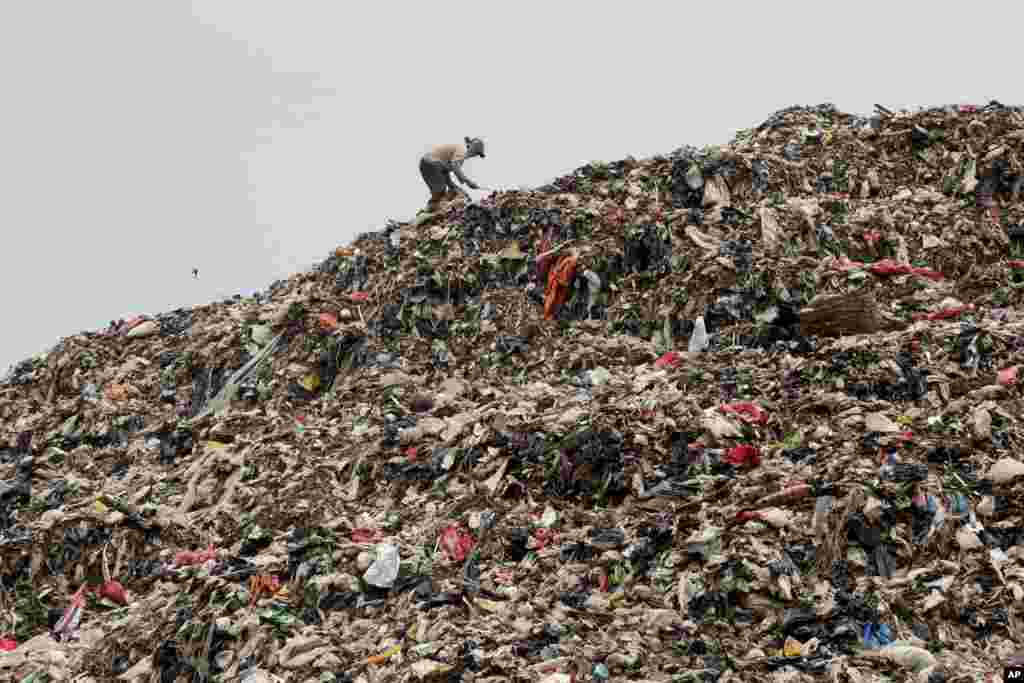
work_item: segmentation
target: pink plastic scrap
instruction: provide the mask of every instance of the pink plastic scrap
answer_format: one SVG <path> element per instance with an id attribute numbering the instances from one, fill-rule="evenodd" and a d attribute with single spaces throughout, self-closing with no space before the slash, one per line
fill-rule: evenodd
<path id="1" fill-rule="evenodd" d="M 948 319 L 958 317 L 967 312 L 974 310 L 974 305 L 964 305 L 962 306 L 946 308 L 936 312 L 925 314 L 920 314 L 915 316 L 915 320 L 927 320 L 931 321 Z"/>
<path id="2" fill-rule="evenodd" d="M 557 532 L 555 530 L 546 528 L 540 528 L 535 531 L 533 537 L 535 550 L 541 550 L 555 542 L 558 536 Z"/>
<path id="3" fill-rule="evenodd" d="M 452 524 L 443 530 L 440 541 L 441 546 L 452 559 L 459 562 L 463 561 L 474 546 L 474 541 L 473 537 L 464 531 L 456 524 Z"/>
<path id="4" fill-rule="evenodd" d="M 202 564 L 206 562 L 217 558 L 217 552 L 212 542 L 206 551 L 182 551 L 176 554 L 174 561 L 175 566 L 180 567 Z"/>
<path id="5" fill-rule="evenodd" d="M 746 465 L 755 467 L 761 464 L 761 455 L 758 448 L 748 444 L 744 444 L 728 449 L 724 459 L 727 463 L 739 466 Z"/>
<path id="6" fill-rule="evenodd" d="M 99 592 L 101 596 L 121 605 L 128 605 L 128 600 L 127 595 L 123 586 L 118 580 L 111 580 L 106 582 L 100 587 Z"/>
<path id="7" fill-rule="evenodd" d="M 940 280 L 945 277 L 937 271 L 926 268 L 913 266 L 905 263 L 901 263 L 888 259 L 869 264 L 850 260 L 847 256 L 837 258 L 833 257 L 830 261 L 831 267 L 844 272 L 855 269 L 862 269 L 877 275 L 895 275 L 910 274 L 935 280 Z"/>
<path id="8" fill-rule="evenodd" d="M 720 409 L 724 412 L 736 415 L 746 422 L 763 425 L 767 423 L 768 415 L 764 410 L 752 403 L 745 402 L 722 405 Z"/>
<path id="9" fill-rule="evenodd" d="M 64 612 L 62 616 L 53 629 L 52 634 L 55 639 L 60 642 L 77 639 L 78 635 L 78 627 L 80 622 L 85 600 L 85 589 L 87 584 L 83 584 L 71 599 L 71 604 Z"/>
<path id="10" fill-rule="evenodd" d="M 904 263 L 899 263 L 889 259 L 885 260 L 876 262 L 867 267 L 869 271 L 877 275 L 888 275 L 911 274 L 916 275 L 934 280 L 940 280 L 945 277 L 937 271 L 927 268 L 921 267 L 917 267 Z"/>
<path id="11" fill-rule="evenodd" d="M 840 257 L 833 257 L 828 262 L 831 267 L 837 270 L 845 271 L 862 268 L 866 265 L 862 262 L 855 262 L 851 260 L 846 256 L 842 256 Z"/>
<path id="12" fill-rule="evenodd" d="M 682 363 L 682 358 L 676 351 L 669 351 L 657 359 L 655 363 L 656 367 L 675 367 Z"/>
<path id="13" fill-rule="evenodd" d="M 145 316 L 139 315 L 138 316 L 134 316 L 129 319 L 125 321 L 121 329 L 121 333 L 126 333 L 148 319 Z"/>
<path id="14" fill-rule="evenodd" d="M 383 534 L 378 530 L 366 528 L 354 528 L 351 533 L 351 542 L 364 544 L 369 543 L 375 543 L 383 539 Z"/>

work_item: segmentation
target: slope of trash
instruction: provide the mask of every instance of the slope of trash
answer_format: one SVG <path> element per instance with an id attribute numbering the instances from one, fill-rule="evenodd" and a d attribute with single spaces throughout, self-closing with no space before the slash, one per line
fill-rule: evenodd
<path id="1" fill-rule="evenodd" d="M 1024 403 L 1017 375 L 1024 349 L 1023 110 L 994 103 L 853 116 L 826 105 L 785 109 L 718 148 L 682 148 L 664 157 L 591 164 L 535 190 L 502 192 L 361 236 L 315 267 L 252 297 L 110 323 L 108 330 L 65 337 L 52 351 L 14 366 L 0 385 L 0 679 L 18 681 L 648 681 L 869 680 L 878 673 L 931 683 L 995 673 L 1020 650 L 1024 565 L 1021 489 Z"/>

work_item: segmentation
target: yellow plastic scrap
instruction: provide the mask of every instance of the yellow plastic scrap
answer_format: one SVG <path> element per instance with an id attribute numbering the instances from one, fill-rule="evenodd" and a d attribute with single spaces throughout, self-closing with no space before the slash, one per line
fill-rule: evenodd
<path id="1" fill-rule="evenodd" d="M 788 636 L 784 643 L 783 650 L 783 657 L 796 657 L 802 655 L 802 646 L 800 642 Z"/>
<path id="2" fill-rule="evenodd" d="M 109 509 L 102 501 L 99 497 L 95 501 L 95 508 L 97 512 L 102 514 L 107 512 Z"/>
<path id="3" fill-rule="evenodd" d="M 300 384 L 309 392 L 315 392 L 320 386 L 320 378 L 318 373 L 309 373 L 301 380 Z"/>
<path id="4" fill-rule="evenodd" d="M 379 665 L 384 663 L 391 657 L 399 653 L 402 649 L 400 645 L 396 645 L 387 649 L 380 654 L 369 657 L 366 661 L 367 664 Z"/>
<path id="5" fill-rule="evenodd" d="M 504 604 L 502 603 L 482 598 L 477 598 L 475 602 L 478 606 L 487 611 L 494 613 L 502 613 L 505 609 Z"/>

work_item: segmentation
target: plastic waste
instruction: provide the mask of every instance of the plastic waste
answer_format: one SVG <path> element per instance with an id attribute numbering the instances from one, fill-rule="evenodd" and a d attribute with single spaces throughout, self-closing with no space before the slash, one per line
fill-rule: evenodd
<path id="1" fill-rule="evenodd" d="M 83 584 L 76 593 L 72 596 L 71 603 L 66 609 L 60 619 L 54 627 L 52 632 L 54 639 L 60 642 L 74 640 L 78 638 L 78 629 L 85 603 L 85 593 L 87 584 Z"/>
<path id="2" fill-rule="evenodd" d="M 900 462 L 893 450 L 886 454 L 882 465 L 879 469 L 879 474 L 880 478 L 892 481 L 903 482 L 918 482 L 923 481 L 927 478 L 929 470 L 927 465 L 923 464 L 913 464 Z"/>
<path id="3" fill-rule="evenodd" d="M 743 444 L 727 450 L 724 461 L 732 465 L 754 467 L 760 465 L 761 461 L 761 454 L 758 448 L 748 444 Z"/>
<path id="4" fill-rule="evenodd" d="M 475 552 L 471 552 L 463 565 L 462 582 L 463 590 L 470 595 L 477 595 L 481 590 L 480 578 L 481 572 L 479 564 L 479 553 Z"/>
<path id="5" fill-rule="evenodd" d="M 337 329 L 338 325 L 338 319 L 336 315 L 330 312 L 320 313 L 318 320 L 320 330 L 324 333 L 330 333 Z"/>
<path id="6" fill-rule="evenodd" d="M 351 531 L 351 538 L 352 542 L 361 544 L 366 543 L 376 543 L 382 539 L 382 532 L 374 529 L 360 528 L 356 528 Z"/>
<path id="7" fill-rule="evenodd" d="M 782 650 L 782 655 L 785 657 L 799 657 L 802 653 L 802 646 L 800 642 L 792 637 L 788 637 L 785 641 Z"/>
<path id="8" fill-rule="evenodd" d="M 108 580 L 101 585 L 99 592 L 101 596 L 121 605 L 128 605 L 128 600 L 127 595 L 124 588 L 120 582 L 116 580 Z"/>
<path id="9" fill-rule="evenodd" d="M 866 652 L 865 655 L 874 658 L 886 660 L 912 672 L 918 672 L 933 667 L 937 664 L 937 659 L 931 652 L 918 646 L 909 644 L 905 641 L 895 641 L 877 650 Z"/>
<path id="10" fill-rule="evenodd" d="M 590 531 L 590 540 L 593 545 L 603 548 L 617 548 L 625 545 L 625 533 L 622 529 L 614 528 L 603 529 L 601 528 L 595 528 Z"/>
<path id="11" fill-rule="evenodd" d="M 740 402 L 721 406 L 722 412 L 728 413 L 736 415 L 746 422 L 761 425 L 767 424 L 768 418 L 767 412 L 755 404 L 747 402 Z"/>
<path id="12" fill-rule="evenodd" d="M 376 558 L 365 572 L 364 579 L 370 585 L 384 589 L 391 588 L 398 576 L 400 563 L 399 551 L 397 547 L 391 544 L 378 545 Z"/>
<path id="13" fill-rule="evenodd" d="M 664 480 L 645 490 L 640 494 L 640 498 L 649 498 L 661 496 L 670 497 L 686 497 L 696 495 L 700 489 L 698 484 L 684 480 L 673 478 Z"/>
<path id="14" fill-rule="evenodd" d="M 472 536 L 457 524 L 451 524 L 442 531 L 440 539 L 440 546 L 451 559 L 460 562 L 464 561 L 466 557 L 475 545 L 475 542 Z"/>
<path id="15" fill-rule="evenodd" d="M 492 511 L 488 510 L 482 512 L 480 516 L 480 527 L 483 532 L 486 532 L 493 528 L 497 520 L 497 515 Z"/>
<path id="16" fill-rule="evenodd" d="M 669 351 L 662 355 L 655 362 L 656 367 L 677 367 L 682 364 L 682 357 L 677 352 Z"/>
<path id="17" fill-rule="evenodd" d="M 392 657 L 400 653 L 402 649 L 401 645 L 394 645 L 387 648 L 378 654 L 370 657 L 366 661 L 367 664 L 374 665 L 381 665 L 387 662 Z"/>
<path id="18" fill-rule="evenodd" d="M 603 367 L 599 367 L 588 371 L 591 384 L 596 387 L 605 384 L 611 377 L 610 371 Z"/>
<path id="19" fill-rule="evenodd" d="M 696 318 L 693 332 L 688 345 L 688 351 L 692 353 L 705 351 L 708 347 L 709 343 L 707 333 L 703 316 Z"/>
<path id="20" fill-rule="evenodd" d="M 930 313 L 924 313 L 916 315 L 914 320 L 926 320 L 930 321 L 945 320 L 958 317 L 966 313 L 974 310 L 974 304 L 946 308 Z"/>
<path id="21" fill-rule="evenodd" d="M 869 623 L 864 625 L 863 629 L 862 640 L 863 644 L 866 649 L 877 649 L 885 646 L 893 642 L 894 638 L 890 627 L 886 624 Z"/>
<path id="22" fill-rule="evenodd" d="M 181 551 L 176 554 L 174 558 L 174 565 L 178 567 L 189 566 L 203 564 L 209 561 L 218 559 L 218 552 L 212 543 L 203 551 Z"/>

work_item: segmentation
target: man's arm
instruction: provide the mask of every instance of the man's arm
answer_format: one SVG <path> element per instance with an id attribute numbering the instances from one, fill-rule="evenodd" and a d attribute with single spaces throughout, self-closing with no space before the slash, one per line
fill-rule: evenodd
<path id="1" fill-rule="evenodd" d="M 452 171 L 445 169 L 444 174 L 444 181 L 447 185 L 447 190 L 451 193 L 460 193 L 467 196 L 466 190 L 459 186 L 452 177 Z"/>
<path id="2" fill-rule="evenodd" d="M 447 184 L 447 188 L 449 192 L 456 192 L 461 194 L 469 200 L 470 198 L 468 192 L 453 181 L 452 175 L 452 171 L 446 169 L 445 177 Z"/>
<path id="3" fill-rule="evenodd" d="M 451 171 L 456 175 L 460 182 L 475 190 L 479 189 L 479 186 L 467 177 L 464 174 L 461 169 L 461 163 L 453 163 L 451 166 Z"/>

